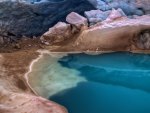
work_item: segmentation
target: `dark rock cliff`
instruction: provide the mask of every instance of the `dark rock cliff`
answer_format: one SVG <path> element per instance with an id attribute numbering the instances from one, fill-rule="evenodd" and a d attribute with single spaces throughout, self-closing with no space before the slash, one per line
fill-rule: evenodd
<path id="1" fill-rule="evenodd" d="M 12 34 L 19 37 L 22 35 L 29 36 L 37 36 L 42 34 L 48 30 L 48 29 L 59 21 L 65 21 L 66 15 L 71 12 L 73 11 L 78 13 L 82 15 L 84 14 L 84 11 L 95 9 L 87 0 L 64 0 L 66 1 L 54 2 L 43 2 L 32 4 L 13 2 L 9 1 L 1 2 L 0 5 L 0 35 L 5 35 Z"/>

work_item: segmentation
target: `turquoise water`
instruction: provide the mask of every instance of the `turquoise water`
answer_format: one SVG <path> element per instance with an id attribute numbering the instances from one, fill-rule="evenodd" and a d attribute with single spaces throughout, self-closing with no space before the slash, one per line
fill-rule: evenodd
<path id="1" fill-rule="evenodd" d="M 150 55 L 139 54 L 123 53 L 109 53 L 111 54 L 94 55 L 96 56 L 91 55 L 81 54 L 71 54 L 56 60 L 57 64 L 57 68 L 60 68 L 56 70 L 50 70 L 49 66 L 54 67 L 55 63 L 48 62 L 48 56 L 46 60 L 48 65 L 44 66 L 46 73 L 50 73 L 54 71 L 53 73 L 57 73 L 57 82 L 54 82 L 53 77 L 49 78 L 49 82 L 53 82 L 53 85 L 58 84 L 56 85 L 60 87 L 64 85 L 62 89 L 55 92 L 55 94 L 49 96 L 49 99 L 54 101 L 64 106 L 68 109 L 69 113 L 150 113 Z M 68 86 L 72 83 L 74 83 L 71 88 Z M 64 78 L 68 81 L 64 81 L 63 79 Z M 61 76 L 60 80 L 58 76 Z M 72 77 L 73 78 L 67 78 Z M 58 89 L 58 87 L 55 88 Z"/>

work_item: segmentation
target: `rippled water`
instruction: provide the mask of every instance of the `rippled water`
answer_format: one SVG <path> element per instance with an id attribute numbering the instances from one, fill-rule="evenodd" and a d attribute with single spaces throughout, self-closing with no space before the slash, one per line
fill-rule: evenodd
<path id="1" fill-rule="evenodd" d="M 150 113 L 150 55 L 139 54 L 123 53 L 112 53 L 92 56 L 94 55 L 78 54 L 71 54 L 67 56 L 61 57 L 56 57 L 48 55 L 44 55 L 42 59 L 34 65 L 32 74 L 30 72 L 30 83 L 33 87 L 39 94 L 48 98 L 64 106 L 68 109 L 69 113 Z"/>

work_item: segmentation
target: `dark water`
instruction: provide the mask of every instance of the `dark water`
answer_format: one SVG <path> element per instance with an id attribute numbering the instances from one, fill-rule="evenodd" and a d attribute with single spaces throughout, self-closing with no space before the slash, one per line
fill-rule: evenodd
<path id="1" fill-rule="evenodd" d="M 64 67 L 74 69 L 80 71 L 80 76 L 86 77 L 87 81 L 79 82 L 76 87 L 64 90 L 48 98 L 54 101 L 63 105 L 68 109 L 69 113 L 150 113 L 150 55 L 139 54 L 121 53 L 110 53 L 112 54 L 107 54 L 92 56 L 91 55 L 79 54 L 66 56 L 60 59 L 59 58 L 59 63 Z"/>

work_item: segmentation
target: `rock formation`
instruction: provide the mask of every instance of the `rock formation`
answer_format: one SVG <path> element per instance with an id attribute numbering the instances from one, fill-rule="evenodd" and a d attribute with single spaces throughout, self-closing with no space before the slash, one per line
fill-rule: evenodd
<path id="1" fill-rule="evenodd" d="M 72 44 L 65 45 L 64 47 L 64 51 L 112 51 L 141 51 L 150 50 L 150 17 L 149 15 L 145 16 L 137 17 L 134 19 L 130 19 L 126 17 L 124 17 L 123 12 L 119 9 L 117 10 L 113 9 L 112 11 L 105 21 L 99 22 L 99 23 L 95 25 L 85 29 L 80 29 L 80 31 L 78 31 L 76 36 L 71 32 L 73 28 L 71 28 L 69 32 L 58 27 L 57 31 L 63 31 L 64 35 L 60 35 L 64 37 L 67 32 L 67 36 L 71 38 L 66 38 L 66 42 L 67 40 L 71 40 L 73 41 L 68 41 Z M 45 37 L 49 37 L 47 39 L 45 38 L 47 40 L 54 39 L 50 36 L 54 33 L 50 31 L 56 28 L 55 27 L 55 26 L 49 29 L 51 30 L 47 32 L 45 36 L 45 33 L 42 37 L 47 36 Z M 55 33 L 55 40 L 59 40 L 59 33 Z M 73 39 L 73 37 L 76 37 L 75 41 L 71 39 Z M 61 40 L 58 42 L 62 42 L 65 40 Z M 91 14 L 90 12 L 89 15 Z"/>
<path id="2" fill-rule="evenodd" d="M 85 12 L 85 16 L 88 18 L 90 25 L 93 25 L 99 22 L 101 22 L 105 20 L 114 20 L 114 19 L 126 16 L 122 10 L 123 9 L 118 8 L 120 9 L 114 10 L 116 9 L 112 9 L 112 12 L 111 10 L 107 11 L 96 10 L 86 11 Z"/>
<path id="3" fill-rule="evenodd" d="M 40 38 L 42 42 L 43 43 L 47 44 L 47 45 L 55 43 L 61 42 L 68 39 L 69 37 L 70 39 L 72 34 L 71 33 L 71 25 L 69 24 L 67 24 L 63 22 L 58 22 L 55 26 L 49 29 L 49 31 L 48 31 L 41 36 L 43 37 Z"/>
<path id="4" fill-rule="evenodd" d="M 137 19 L 129 19 L 125 18 L 108 23 L 106 22 L 100 24 L 82 32 L 80 36 L 77 39 L 75 43 L 76 43 L 76 48 L 79 48 L 79 50 L 85 50 L 110 51 L 131 51 L 143 49 L 144 50 L 149 50 L 150 48 L 150 40 L 149 42 L 150 36 L 150 20 L 149 22 L 150 16 L 142 16 L 144 17 L 140 17 Z"/>

